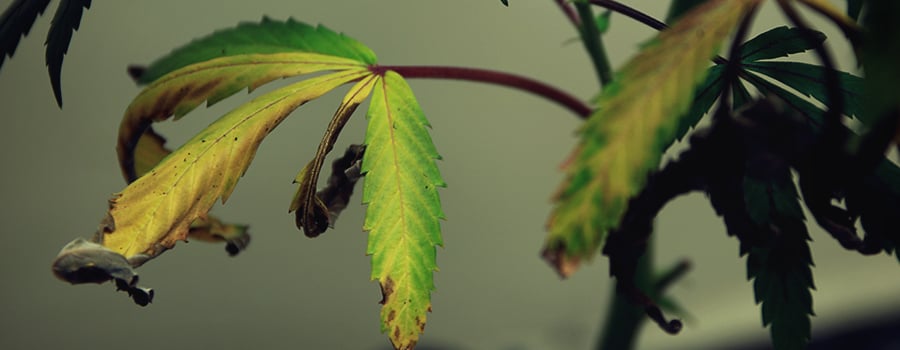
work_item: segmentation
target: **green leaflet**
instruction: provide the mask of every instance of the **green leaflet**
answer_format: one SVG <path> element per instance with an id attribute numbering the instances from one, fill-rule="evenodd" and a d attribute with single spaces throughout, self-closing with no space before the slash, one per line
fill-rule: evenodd
<path id="1" fill-rule="evenodd" d="M 363 202 L 368 205 L 363 229 L 369 232 L 367 254 L 372 256 L 371 278 L 379 282 L 383 294 L 381 316 L 383 332 L 388 332 L 395 349 L 411 349 L 424 329 L 427 313 L 431 310 L 430 293 L 434 290 L 433 273 L 436 269 L 436 246 L 441 245 L 440 220 L 444 218 L 437 188 L 446 186 L 434 161 L 440 158 L 429 135 L 429 125 L 412 92 L 403 78 L 393 71 L 389 71 L 375 82 L 368 114 L 369 123 L 366 134 L 366 151 L 363 159 L 362 170 L 365 175 Z"/>
<path id="2" fill-rule="evenodd" d="M 236 55 L 296 52 L 305 52 L 345 58 L 366 65 L 374 64 L 377 60 L 375 55 L 371 50 L 354 39 L 335 32 L 323 26 L 316 27 L 289 19 L 285 21 L 274 20 L 264 17 L 260 23 L 242 23 L 236 27 L 218 31 L 208 36 L 195 40 L 152 63 L 135 78 L 139 84 L 147 84 L 177 69 L 196 63 L 210 60 L 216 58 Z"/>
<path id="3" fill-rule="evenodd" d="M 369 74 L 365 67 L 355 70 L 337 72 L 305 80 L 276 90 L 261 96 L 241 106 L 217 120 L 163 160 L 148 173 L 135 181 L 111 199 L 108 217 L 103 222 L 99 241 L 106 247 L 123 256 L 136 266 L 170 248 L 179 240 L 184 240 L 194 220 L 205 218 L 208 211 L 218 198 L 226 201 L 240 177 L 246 170 L 263 138 L 291 112 L 302 104 L 318 97 L 339 86 Z"/>
<path id="4" fill-rule="evenodd" d="M 134 153 L 142 151 L 135 149 L 141 144 L 140 140 L 151 123 L 161 121 L 173 116 L 177 119 L 187 114 L 205 101 L 211 105 L 246 88 L 252 90 L 276 79 L 328 70 L 352 70 L 365 69 L 365 65 L 356 61 L 344 58 L 304 52 L 289 52 L 272 54 L 248 54 L 223 57 L 191 65 L 172 72 L 148 85 L 130 104 L 120 126 L 117 150 L 122 171 L 127 181 L 133 181 L 137 176 L 134 166 Z"/>
<path id="5" fill-rule="evenodd" d="M 771 62 L 759 62 L 745 63 L 744 67 L 748 70 L 766 75 L 775 79 L 806 95 L 823 102 L 828 102 L 827 91 L 824 76 L 826 68 L 816 65 L 797 62 L 773 61 Z M 844 72 L 838 72 L 840 86 L 840 91 L 844 97 L 845 105 L 844 114 L 856 117 L 866 124 L 870 124 L 872 120 L 867 113 L 863 112 L 862 103 L 863 79 L 854 75 Z"/>
<path id="6" fill-rule="evenodd" d="M 568 177 L 561 186 L 556 199 L 557 203 L 548 222 L 549 234 L 545 244 L 545 256 L 563 276 L 572 273 L 581 259 L 588 259 L 604 243 L 607 232 L 617 226 L 629 199 L 643 187 L 647 174 L 658 166 L 662 153 L 676 138 L 680 117 L 690 110 L 694 89 L 706 77 L 708 61 L 717 51 L 718 47 L 744 15 L 757 5 L 759 1 L 737 1 L 711 0 L 684 15 L 673 27 L 660 33 L 657 39 L 623 67 L 612 84 L 606 87 L 599 98 L 599 108 L 580 130 L 580 142 L 565 166 Z"/>
<path id="7" fill-rule="evenodd" d="M 767 180 L 746 177 L 744 183 L 745 199 L 753 222 L 761 227 L 777 227 L 778 232 L 762 246 L 755 246 L 750 249 L 747 260 L 748 279 L 753 279 L 755 299 L 757 303 L 761 303 L 763 326 L 769 326 L 774 349 L 803 349 L 809 340 L 811 327 L 809 315 L 813 315 L 811 289 L 815 288 L 811 271 L 812 261 L 811 254 L 807 243 L 809 239 L 799 202 L 798 196 L 789 171 L 785 168 L 778 178 Z"/>
<path id="8" fill-rule="evenodd" d="M 61 85 L 61 74 L 62 64 L 73 34 L 79 27 L 84 9 L 89 9 L 91 5 L 91 0 L 62 0 L 53 18 L 46 42 L 46 62 L 50 76 L 51 83 L 57 103 L 60 107 L 62 106 Z"/>
<path id="9" fill-rule="evenodd" d="M 14 0 L 0 17 L 0 66 L 1 68 L 7 56 L 12 57 L 22 37 L 28 34 L 38 15 L 43 14 L 50 1 L 48 0 Z"/>
<path id="10" fill-rule="evenodd" d="M 798 28 L 789 28 L 785 26 L 781 26 L 769 30 L 742 44 L 741 49 L 741 58 L 742 62 L 749 62 L 788 56 L 792 54 L 800 53 L 814 48 L 805 36 L 802 29 Z M 821 44 L 826 40 L 826 36 L 822 33 L 817 31 L 811 31 L 817 40 L 816 43 Z"/>

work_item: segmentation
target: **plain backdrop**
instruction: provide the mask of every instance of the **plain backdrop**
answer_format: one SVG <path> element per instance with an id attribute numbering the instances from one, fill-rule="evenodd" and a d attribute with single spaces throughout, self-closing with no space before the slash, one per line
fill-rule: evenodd
<path id="1" fill-rule="evenodd" d="M 293 176 L 310 158 L 345 88 L 299 109 L 266 140 L 227 205 L 215 207 L 214 212 L 231 221 L 251 224 L 253 240 L 248 250 L 231 259 L 220 245 L 183 243 L 139 269 L 143 283 L 156 289 L 154 304 L 142 309 L 109 284 L 71 286 L 52 277 L 49 264 L 60 248 L 75 237 L 90 237 L 105 212 L 110 195 L 124 188 L 113 150 L 120 117 L 139 89 L 126 75 L 127 64 L 147 63 L 196 37 L 266 15 L 282 20 L 290 17 L 344 32 L 371 47 L 385 64 L 459 65 L 496 69 L 531 76 L 562 88 L 587 101 L 598 90 L 592 69 L 573 29 L 550 0 L 513 1 L 508 8 L 493 0 L 421 1 L 187 1 L 97 1 L 86 14 L 65 59 L 62 78 L 63 110 L 55 106 L 44 62 L 43 44 L 57 1 L 51 5 L 0 72 L 0 149 L 2 209 L 0 213 L 0 349 L 386 349 L 389 341 L 379 331 L 379 287 L 370 280 L 359 192 L 331 232 L 311 240 L 296 229 L 287 208 L 294 191 Z M 551 195 L 563 177 L 557 168 L 573 145 L 578 118 L 558 106 L 517 91 L 465 82 L 415 80 L 410 83 L 433 128 L 432 136 L 444 160 L 438 163 L 449 187 L 440 192 L 447 219 L 442 225 L 445 247 L 438 250 L 437 288 L 421 348 L 472 349 L 586 349 L 593 345 L 606 311 L 611 285 L 606 258 L 598 258 L 567 280 L 561 280 L 539 257 Z M 670 291 L 690 313 L 682 334 L 672 337 L 649 325 L 641 334 L 640 348 L 690 349 L 767 338 L 735 240 L 728 237 L 703 195 L 690 195 L 667 206 L 657 221 L 657 265 L 668 266 L 687 257 L 695 268 Z M 820 332 L 900 310 L 900 271 L 894 256 L 861 257 L 842 248 L 818 229 L 812 231 L 816 278 L 814 332 Z M 606 40 L 614 65 L 619 67 L 653 31 L 616 14 Z M 174 146 L 249 97 L 240 93 L 209 109 L 201 108 L 181 121 L 158 126 Z M 336 151 L 363 140 L 363 106 L 342 135 Z M 784 21 L 769 5 L 759 16 L 756 33 Z M 632 1 L 634 5 L 661 19 L 666 14 L 662 1 Z M 854 66 L 845 45 L 833 49 L 846 69 Z M 831 26 L 817 22 L 836 44 L 843 39 Z"/>

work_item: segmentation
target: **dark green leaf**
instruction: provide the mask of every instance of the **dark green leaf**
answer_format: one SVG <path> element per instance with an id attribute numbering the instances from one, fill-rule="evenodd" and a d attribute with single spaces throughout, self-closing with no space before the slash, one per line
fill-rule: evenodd
<path id="1" fill-rule="evenodd" d="M 0 17 L 0 69 L 7 56 L 12 57 L 22 36 L 27 35 L 38 15 L 43 13 L 49 3 L 49 0 L 14 0 Z"/>
<path id="2" fill-rule="evenodd" d="M 738 79 L 732 86 L 733 105 L 733 109 L 737 109 L 753 101 L 753 97 L 752 96 L 744 84 Z"/>
<path id="3" fill-rule="evenodd" d="M 822 33 L 817 31 L 812 31 L 817 40 L 813 46 L 808 40 L 804 34 L 804 30 L 799 28 L 789 28 L 785 26 L 781 26 L 765 32 L 744 43 L 741 48 L 741 53 L 742 61 L 746 63 L 767 59 L 782 57 L 786 57 L 789 55 L 803 52 L 823 43 L 827 37 Z"/>
<path id="4" fill-rule="evenodd" d="M 814 130 L 819 130 L 823 124 L 823 115 L 824 111 L 810 102 L 785 89 L 751 73 L 746 75 L 747 81 L 759 90 L 761 94 L 772 94 L 780 98 L 792 109 L 800 113 L 806 117 Z"/>
<path id="5" fill-rule="evenodd" d="M 508 1 L 509 0 L 500 0 L 503 5 L 508 7 L 509 6 Z"/>
<path id="6" fill-rule="evenodd" d="M 612 12 L 607 10 L 602 12 L 596 16 L 595 23 L 599 34 L 603 34 L 607 32 L 609 28 L 611 15 Z"/>
<path id="7" fill-rule="evenodd" d="M 862 9 L 862 7 L 865 1 L 863 0 L 847 0 L 847 15 L 855 20 L 858 20 Z"/>
<path id="8" fill-rule="evenodd" d="M 743 66 L 748 70 L 757 72 L 775 79 L 804 94 L 812 97 L 824 103 L 828 102 L 825 80 L 825 68 L 821 66 L 798 62 L 768 61 L 749 63 Z M 873 121 L 862 109 L 862 99 L 863 79 L 848 73 L 839 71 L 840 91 L 845 99 L 845 107 L 844 114 L 857 117 L 865 124 L 869 124 Z"/>
<path id="9" fill-rule="evenodd" d="M 695 89 L 694 101 L 688 113 L 683 117 L 679 119 L 676 133 L 677 140 L 681 140 L 693 126 L 697 124 L 717 99 L 721 93 L 724 86 L 722 75 L 725 66 L 717 65 L 710 68 L 705 81 Z"/>
<path id="10" fill-rule="evenodd" d="M 74 31 L 78 29 L 81 21 L 82 15 L 84 9 L 89 9 L 91 5 L 91 0 L 62 0 L 53 18 L 46 42 L 46 62 L 50 76 L 51 83 L 57 103 L 60 107 L 62 106 L 61 85 L 60 79 L 63 60 L 71 40 Z"/>
<path id="11" fill-rule="evenodd" d="M 900 213 L 900 167 L 888 160 L 882 160 L 875 168 L 874 173 L 865 177 L 861 184 L 850 189 L 847 193 L 846 200 L 847 208 L 860 215 L 860 223 L 865 232 L 866 241 L 875 241 L 881 244 L 886 252 L 892 252 L 900 260 L 900 255 L 896 250 L 900 245 L 900 231 L 896 227 L 896 221 L 897 213 Z"/>
<path id="12" fill-rule="evenodd" d="M 807 242 L 809 238 L 799 205 L 797 192 L 786 168 L 782 176 L 766 184 L 749 178 L 744 187 L 748 194 L 747 199 L 756 198 L 768 203 L 748 203 L 748 208 L 756 207 L 768 207 L 768 213 L 759 212 L 755 220 L 760 219 L 767 222 L 766 226 L 777 228 L 778 232 L 769 242 L 751 248 L 747 261 L 748 279 L 753 279 L 755 299 L 757 303 L 761 303 L 763 325 L 770 327 L 772 341 L 775 349 L 801 349 L 805 347 L 810 337 L 810 315 L 813 315 L 811 289 L 815 289 L 811 270 L 812 260 Z M 751 198 L 751 193 L 757 194 Z"/>
<path id="13" fill-rule="evenodd" d="M 347 58 L 368 64 L 376 64 L 376 56 L 371 50 L 354 39 L 335 32 L 321 25 L 316 27 L 290 19 L 281 21 L 264 18 L 260 23 L 241 23 L 236 27 L 218 31 L 210 35 L 193 41 L 154 62 L 144 70 L 133 70 L 139 73 L 134 79 L 140 84 L 147 84 L 170 72 L 188 65 L 220 57 L 244 54 L 281 53 L 290 52 L 307 52 Z"/>

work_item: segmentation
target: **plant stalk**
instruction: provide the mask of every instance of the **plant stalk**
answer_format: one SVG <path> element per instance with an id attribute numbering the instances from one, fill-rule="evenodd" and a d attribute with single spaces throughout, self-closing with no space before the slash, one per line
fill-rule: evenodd
<path id="1" fill-rule="evenodd" d="M 508 73 L 485 69 L 441 66 L 371 66 L 370 70 L 376 74 L 382 74 L 389 70 L 393 71 L 408 79 L 419 78 L 447 79 L 472 81 L 504 86 L 527 92 L 553 102 L 564 107 L 582 119 L 587 118 L 592 112 L 592 108 L 570 94 L 547 84 L 530 78 Z"/>

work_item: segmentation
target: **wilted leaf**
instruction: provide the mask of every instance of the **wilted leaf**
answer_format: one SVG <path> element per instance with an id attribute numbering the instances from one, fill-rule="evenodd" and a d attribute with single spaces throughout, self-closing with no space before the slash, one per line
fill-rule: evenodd
<path id="1" fill-rule="evenodd" d="M 429 135 L 429 125 L 412 92 L 403 78 L 393 71 L 387 71 L 375 84 L 368 115 L 369 122 L 366 134 L 366 152 L 361 166 L 365 177 L 363 200 L 367 207 L 364 229 L 369 232 L 367 254 L 372 256 L 372 279 L 379 282 L 383 295 L 381 317 L 383 332 L 388 332 L 395 349 L 412 349 L 425 327 L 427 313 L 431 310 L 430 293 L 434 289 L 433 274 L 436 269 L 436 245 L 442 245 L 439 222 L 443 217 L 437 188 L 446 186 L 434 161 L 440 158 Z"/>
<path id="2" fill-rule="evenodd" d="M 111 199 L 109 214 L 103 225 L 100 242 L 106 247 L 126 257 L 132 265 L 137 266 L 174 245 L 176 241 L 185 239 L 192 222 L 199 218 L 204 218 L 216 199 L 227 200 L 238 180 L 247 168 L 263 138 L 292 111 L 301 105 L 339 86 L 369 74 L 366 68 L 332 73 L 299 82 L 263 95 L 223 116 L 166 158 L 148 173 L 141 177 Z M 144 108 L 139 103 L 131 108 Z"/>
<path id="3" fill-rule="evenodd" d="M 61 85 L 60 79 L 63 60 L 69 46 L 74 31 L 78 30 L 82 15 L 84 9 L 89 9 L 91 5 L 91 0 L 62 0 L 59 5 L 52 21 L 46 42 L 46 62 L 50 76 L 51 83 L 57 103 L 60 107 L 62 106 Z"/>
<path id="4" fill-rule="evenodd" d="M 73 284 L 88 283 L 104 283 L 111 280 L 115 281 L 118 290 L 127 292 L 135 303 L 141 306 L 145 306 L 152 302 L 154 293 L 152 289 L 137 286 L 138 276 L 127 259 L 123 256 L 101 245 L 78 237 L 64 247 L 53 262 L 52 267 L 55 276 L 62 280 Z"/>
<path id="5" fill-rule="evenodd" d="M 140 138 L 152 123 L 164 120 L 174 115 L 176 119 L 185 115 L 205 101 L 211 105 L 245 88 L 252 90 L 275 79 L 328 70 L 356 70 L 365 69 L 365 65 L 355 61 L 343 58 L 310 53 L 291 52 L 274 54 L 251 54 L 223 57 L 185 67 L 156 80 L 142 91 L 129 106 L 120 126 L 118 145 L 119 162 L 126 179 L 132 181 L 137 177 L 134 167 L 134 153 Z"/>
<path id="6" fill-rule="evenodd" d="M 362 65 L 374 64 L 377 60 L 375 55 L 371 50 L 354 39 L 335 32 L 323 26 L 314 27 L 307 24 L 289 19 L 285 21 L 274 20 L 264 17 L 260 23 L 242 23 L 236 27 L 218 31 L 205 37 L 197 39 L 150 64 L 146 69 L 142 69 L 139 76 L 134 78 L 141 84 L 147 84 L 167 74 L 183 67 L 221 57 L 252 54 L 266 54 L 296 52 L 304 52 L 344 58 Z"/>
<path id="7" fill-rule="evenodd" d="M 316 193 L 316 187 L 320 172 L 327 155 L 331 150 L 345 124 L 356 109 L 371 93 L 374 83 L 379 78 L 375 75 L 370 75 L 358 82 L 345 96 L 327 129 L 313 160 L 302 169 L 295 179 L 295 183 L 300 184 L 297 192 L 291 204 L 290 212 L 296 211 L 296 225 L 309 237 L 315 237 L 324 232 L 328 227 L 333 226 L 329 208 Z"/>
<path id="8" fill-rule="evenodd" d="M 188 234 L 189 238 L 213 243 L 222 242 L 226 243 L 226 250 L 230 256 L 236 255 L 245 249 L 249 244 L 251 237 L 248 232 L 248 225 L 231 224 L 225 223 L 213 216 L 197 218 L 190 226 Z"/>
<path id="9" fill-rule="evenodd" d="M 38 15 L 43 14 L 50 1 L 48 0 L 14 0 L 0 17 L 0 66 L 1 68 L 7 56 L 12 57 L 22 37 L 28 34 Z"/>
<path id="10" fill-rule="evenodd" d="M 545 244 L 545 255 L 562 275 L 570 274 L 580 259 L 589 259 L 603 243 L 607 232 L 617 226 L 629 199 L 643 187 L 647 174 L 658 166 L 662 153 L 675 140 L 680 118 L 691 108 L 694 88 L 706 77 L 708 61 L 717 51 L 718 47 L 744 15 L 760 2 L 711 0 L 685 15 L 671 28 L 660 33 L 658 38 L 645 48 L 618 73 L 615 81 L 604 89 L 598 103 L 600 107 L 580 130 L 580 142 L 565 166 L 568 176 L 557 195 L 557 204 L 548 223 L 549 235 Z"/>

